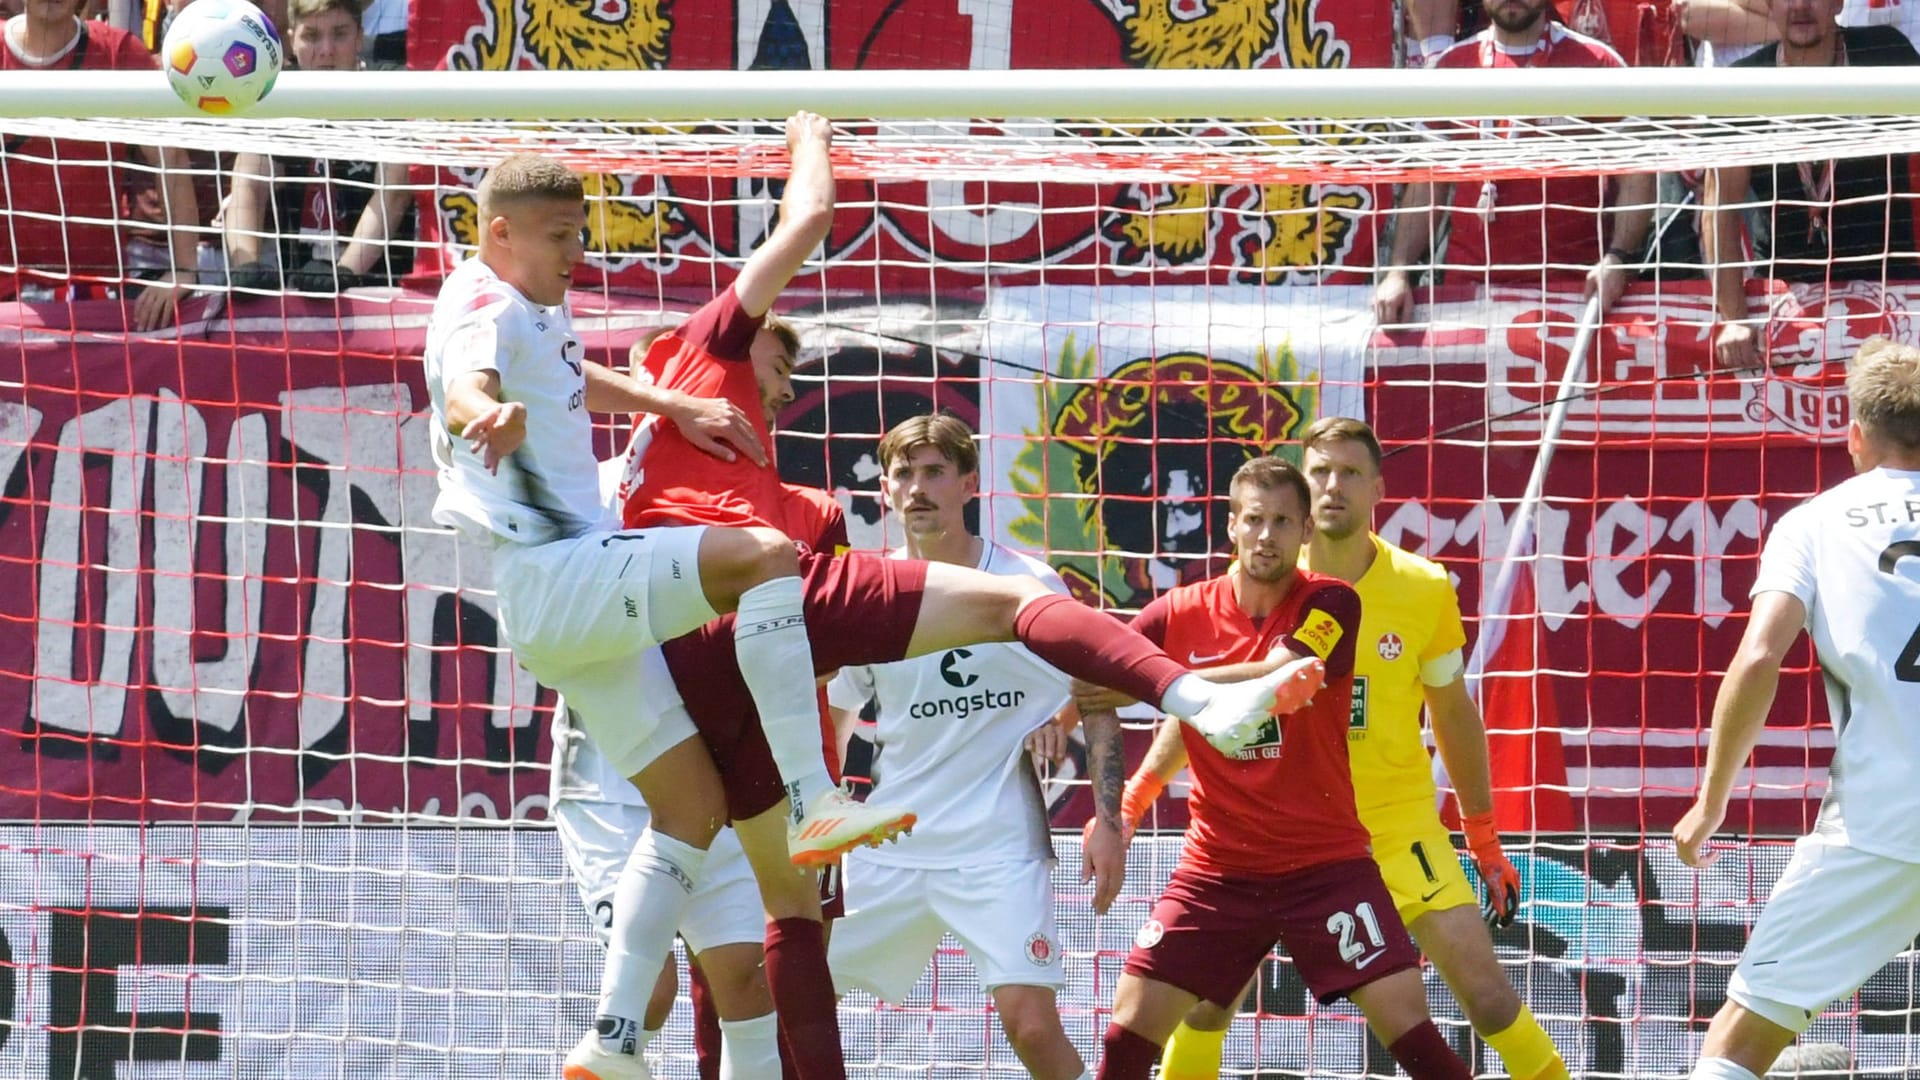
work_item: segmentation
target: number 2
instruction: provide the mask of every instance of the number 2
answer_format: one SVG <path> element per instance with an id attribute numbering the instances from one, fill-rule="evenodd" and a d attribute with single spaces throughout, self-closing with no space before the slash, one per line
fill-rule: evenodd
<path id="1" fill-rule="evenodd" d="M 1385 942 L 1371 903 L 1363 902 L 1356 906 L 1352 914 L 1342 911 L 1336 912 L 1328 918 L 1326 925 L 1328 932 L 1339 936 L 1338 950 L 1342 960 L 1350 963 L 1369 951 L 1369 945 L 1363 944 L 1355 939 L 1356 917 L 1363 928 L 1371 948 L 1375 950 L 1384 947 Z"/>
<path id="2" fill-rule="evenodd" d="M 1902 682 L 1920 683 L 1920 625 L 1916 625 L 1915 630 L 1896 659 L 1894 665 L 1895 678 Z M 1878 560 L 1878 570 L 1889 575 L 1897 575 L 1897 563 L 1904 557 L 1920 558 L 1920 539 L 1895 542 L 1882 551 Z"/>

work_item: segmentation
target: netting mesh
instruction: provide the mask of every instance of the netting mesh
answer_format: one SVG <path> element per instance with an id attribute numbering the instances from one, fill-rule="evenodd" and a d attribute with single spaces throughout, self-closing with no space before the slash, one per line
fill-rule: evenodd
<path id="1" fill-rule="evenodd" d="M 1824 790 L 1832 739 L 1811 658 L 1797 651 L 1729 828 L 1762 837 L 1701 875 L 1679 868 L 1663 838 L 1696 784 L 1711 691 L 1733 652 L 1762 534 L 1784 509 L 1847 474 L 1842 361 L 1872 333 L 1914 340 L 1913 236 L 1887 224 L 1871 251 L 1803 265 L 1768 242 L 1819 208 L 1904 206 L 1910 120 L 1812 119 L 1541 125 L 1531 139 L 1490 138 L 1479 126 L 1206 124 L 1198 128 L 971 124 L 845 127 L 839 226 L 783 303 L 804 335 L 798 398 L 783 415 L 777 450 L 786 477 L 835 491 L 863 548 L 898 539 L 877 498 L 874 444 L 891 424 L 934 407 L 953 411 L 982 432 L 982 533 L 1047 557 L 1084 601 L 1122 612 L 1225 566 L 1224 480 L 1248 455 L 1290 447 L 1316 416 L 1364 415 L 1385 442 L 1388 493 L 1374 528 L 1454 573 L 1472 634 L 1500 633 L 1481 680 L 1502 822 L 1529 886 L 1520 924 L 1497 939 L 1508 972 L 1581 1076 L 1681 1075 L 1752 921 Z M 0 1076 L 108 1075 L 119 1060 L 215 1075 L 550 1076 L 591 1012 L 598 958 L 545 819 L 550 698 L 500 642 L 488 553 L 434 525 L 420 354 L 435 274 L 472 242 L 474 171 L 526 138 L 595 170 L 591 260 L 572 302 L 591 356 L 618 363 L 644 330 L 676 322 L 727 282 L 770 225 L 785 157 L 762 125 L 370 126 L 43 125 L 5 119 L 7 177 L 46 176 L 60 197 L 37 207 L 16 196 L 0 221 L 19 252 L 19 295 L 0 315 L 0 982 Z M 1396 212 L 1393 180 L 1481 183 L 1743 164 L 1873 154 L 1880 193 L 1738 199 L 1752 241 L 1741 256 L 1766 366 L 1734 371 L 1720 361 L 1695 191 L 1678 175 L 1657 191 L 1645 268 L 1597 330 L 1538 504 L 1520 503 L 1581 319 L 1583 262 L 1514 255 L 1467 263 L 1453 246 L 1418 264 L 1413 316 L 1382 324 L 1372 305 L 1395 231 L 1428 215 Z M 255 225 L 278 266 L 232 288 L 213 214 L 230 191 L 233 153 L 409 162 L 419 231 L 397 237 L 416 268 L 372 282 L 291 275 L 319 256 L 305 221 Z M 1127 943 L 1176 858 L 1179 788 L 1135 850 L 1117 913 L 1096 919 L 1078 882 L 1076 830 L 1088 807 L 1078 746 L 1054 789 L 1069 1036 L 1092 1060 Z M 851 1071 L 869 1077 L 1020 1074 L 965 963 L 949 949 L 902 1010 L 853 999 L 843 1011 Z M 1227 1046 L 1235 1075 L 1388 1075 L 1393 1069 L 1349 1010 L 1313 1007 L 1287 961 L 1273 960 Z M 1846 1045 L 1864 1075 L 1913 1071 L 1912 953 L 1820 1020 L 1814 1037 Z M 204 275 L 175 327 L 137 330 L 126 302 L 168 266 L 167 205 L 198 237 Z M 92 166 L 52 148 L 80 136 L 194 148 L 195 221 L 183 221 L 154 164 L 131 150 Z M 1521 514 L 1536 533 L 1511 597 L 1490 607 L 1491 578 Z M 1503 213 L 1589 210 L 1538 184 L 1501 197 Z M 662 1045 L 662 1076 L 693 1073 L 679 1015 Z M 1467 1047 L 1459 1012 L 1428 976 L 1445 1031 Z M 597 448 L 612 453 L 622 426 L 607 418 Z M 114 185 L 93 211 L 76 196 Z"/>

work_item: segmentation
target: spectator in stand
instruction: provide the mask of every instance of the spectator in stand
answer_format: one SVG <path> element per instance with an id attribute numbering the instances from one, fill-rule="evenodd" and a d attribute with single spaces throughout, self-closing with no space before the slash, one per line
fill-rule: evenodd
<path id="1" fill-rule="evenodd" d="M 1914 189 L 1905 155 L 1720 168 L 1711 173 L 1705 191 L 1716 310 L 1721 325 L 1715 336 L 1716 358 L 1723 367 L 1757 367 L 1762 359 L 1758 334 L 1748 322 L 1741 221 L 1743 204 L 1757 203 L 1770 224 L 1768 244 L 1754 244 L 1753 261 L 1774 278 L 1800 282 L 1920 280 L 1910 196 Z M 1889 25 L 1840 28 L 1836 21 L 1842 0 L 1784 0 L 1773 4 L 1770 15 L 1779 40 L 1736 63 L 1738 67 L 1823 66 L 1894 66 L 1920 63 L 1920 55 L 1905 34 Z"/>
<path id="2" fill-rule="evenodd" d="M 1695 65 L 1703 67 L 1728 66 L 1777 39 L 1769 13 L 1768 0 L 1673 0 L 1680 29 L 1695 43 Z"/>
<path id="3" fill-rule="evenodd" d="M 407 0 L 369 0 L 362 13 L 361 26 L 363 33 L 362 58 L 368 67 L 382 69 L 404 69 L 407 62 L 406 49 L 407 27 L 409 5 Z"/>
<path id="4" fill-rule="evenodd" d="M 1628 65 L 1659 66 L 1666 62 L 1673 17 L 1688 0 L 1554 0 L 1550 17 L 1567 22 L 1572 28 L 1613 48 Z M 1404 0 L 1407 67 L 1428 66 L 1459 37 L 1483 29 L 1488 12 L 1500 5 L 1497 0 Z M 1734 0 L 1705 0 L 1709 5 L 1730 3 Z M 1886 3 L 1890 0 L 1857 0 L 1862 3 Z"/>
<path id="5" fill-rule="evenodd" d="M 1652 174 L 1630 174 L 1612 179 L 1567 177 L 1470 182 L 1448 185 L 1451 232 L 1445 265 L 1465 280 L 1496 284 L 1540 285 L 1584 279 L 1588 294 L 1599 293 L 1603 312 L 1624 292 L 1648 235 L 1654 195 Z M 1444 68 L 1619 67 L 1623 61 L 1608 45 L 1570 30 L 1550 17 L 1548 0 L 1494 0 L 1487 7 L 1493 25 L 1443 52 L 1433 66 Z M 1375 311 L 1382 325 L 1409 322 L 1415 305 L 1411 270 L 1425 260 L 1434 242 L 1436 185 L 1412 182 L 1403 188 L 1398 202 L 1389 264 L 1375 291 Z M 1501 122 L 1492 121 L 1484 133 L 1499 135 Z"/>
<path id="6" fill-rule="evenodd" d="M 230 283 L 237 288 L 294 290 L 332 295 L 356 286 L 391 283 L 411 268 L 416 209 L 404 164 L 277 158 L 247 152 L 236 157 L 231 198 L 225 217 Z M 350 71 L 360 69 L 363 39 L 359 0 L 290 0 L 290 50 L 300 70 Z"/>
<path id="7" fill-rule="evenodd" d="M 127 147 L 78 140 L 7 136 L 0 160 L 0 298 L 12 296 L 31 283 L 133 297 L 133 328 L 144 332 L 172 322 L 177 304 L 195 280 L 197 239 L 190 226 L 198 221 L 197 203 L 183 154 L 173 148 Z M 153 56 L 133 35 L 103 23 L 80 20 L 80 0 L 25 0 L 24 10 L 5 21 L 0 70 L 106 70 L 158 68 Z M 165 229 L 171 267 L 160 267 L 151 283 L 132 280 L 140 274 L 127 257 L 123 225 L 128 218 L 123 170 L 141 166 L 159 173 L 168 220 Z"/>

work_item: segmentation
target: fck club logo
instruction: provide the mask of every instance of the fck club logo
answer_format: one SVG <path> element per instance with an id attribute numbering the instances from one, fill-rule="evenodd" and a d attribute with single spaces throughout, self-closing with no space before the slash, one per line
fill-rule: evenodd
<path id="1" fill-rule="evenodd" d="M 1377 644 L 1378 655 L 1384 660 L 1391 661 L 1398 659 L 1404 653 L 1404 642 L 1396 633 L 1388 632 L 1382 635 Z"/>

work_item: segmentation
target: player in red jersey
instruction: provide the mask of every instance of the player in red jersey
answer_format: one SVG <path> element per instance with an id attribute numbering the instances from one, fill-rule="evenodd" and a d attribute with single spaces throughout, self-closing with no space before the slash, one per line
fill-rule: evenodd
<path id="1" fill-rule="evenodd" d="M 1351 997 L 1398 1063 L 1416 1080 L 1468 1080 L 1470 1073 L 1429 1017 L 1415 949 L 1369 852 L 1369 834 L 1356 809 L 1346 750 L 1360 600 L 1344 581 L 1296 568 L 1311 496 L 1298 468 L 1278 458 L 1262 457 L 1241 466 L 1230 486 L 1230 529 L 1238 563 L 1223 576 L 1172 590 L 1148 605 L 1133 626 L 1175 655 L 1226 665 L 1214 677 L 1251 677 L 1306 657 L 1325 662 L 1325 686 L 1310 703 L 1276 719 L 1239 753 L 1222 753 L 1201 739 L 1184 738 L 1195 785 L 1189 798 L 1190 823 L 1181 862 L 1136 938 L 1118 985 L 1099 1076 L 1104 1080 L 1145 1080 L 1178 1022 L 1201 998 L 1228 1009 L 1277 939 L 1289 951 L 1304 981 L 1322 1002 Z M 1086 699 L 1081 712 L 1110 710 L 1113 701 Z"/>

